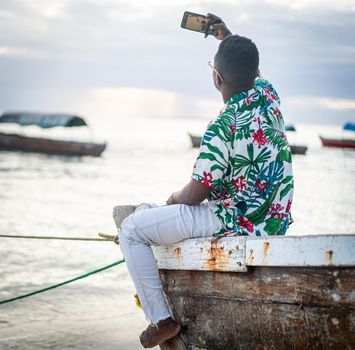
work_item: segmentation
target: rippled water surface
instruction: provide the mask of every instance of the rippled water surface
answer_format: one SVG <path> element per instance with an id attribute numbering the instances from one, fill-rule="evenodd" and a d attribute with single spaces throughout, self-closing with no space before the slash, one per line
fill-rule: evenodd
<path id="1" fill-rule="evenodd" d="M 94 237 L 99 232 L 116 233 L 111 214 L 113 205 L 151 201 L 162 205 L 171 193 L 177 190 L 188 181 L 197 150 L 191 149 L 186 131 L 202 133 L 207 121 L 145 119 L 132 122 L 116 122 L 111 125 L 99 127 L 99 132 L 107 138 L 110 146 L 101 158 L 75 158 L 6 152 L 0 152 L 0 234 L 13 234 L 61 235 Z M 124 264 L 114 268 L 66 286 L 22 300 L 0 306 L 0 349 L 140 349 L 137 336 L 146 326 L 142 312 L 135 306 L 133 298 L 134 290 Z M 297 135 L 290 135 L 291 141 L 308 144 L 310 150 L 306 156 L 293 156 L 296 186 L 293 213 L 295 221 L 287 234 L 355 233 L 355 151 L 322 148 L 318 139 L 318 133 L 341 136 L 335 127 L 299 126 Z M 111 263 L 122 258 L 120 248 L 109 242 L 88 242 L 21 240 L 0 238 L 0 300 L 44 287 Z"/>

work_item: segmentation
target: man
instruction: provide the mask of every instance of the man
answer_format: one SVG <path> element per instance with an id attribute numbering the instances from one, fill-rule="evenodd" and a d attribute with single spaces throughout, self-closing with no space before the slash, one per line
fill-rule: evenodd
<path id="1" fill-rule="evenodd" d="M 290 150 L 285 136 L 283 119 L 279 107 L 279 97 L 270 83 L 258 77 L 259 55 L 255 44 L 249 39 L 236 35 L 232 35 L 223 22 L 211 27 L 217 31 L 217 39 L 222 40 L 212 64 L 214 85 L 221 94 L 225 104 L 219 116 L 210 123 L 203 137 L 191 180 L 181 191 L 173 193 L 167 201 L 167 206 L 146 208 L 140 207 L 121 224 L 120 245 L 147 319 L 151 323 L 140 337 L 142 345 L 146 348 L 154 347 L 179 333 L 180 325 L 172 319 L 166 305 L 156 263 L 150 245 L 167 245 L 190 238 L 232 235 L 247 235 L 256 236 L 285 234 L 291 220 L 290 209 L 292 201 L 293 181 Z M 215 15 L 208 15 L 208 19 L 215 19 Z"/>

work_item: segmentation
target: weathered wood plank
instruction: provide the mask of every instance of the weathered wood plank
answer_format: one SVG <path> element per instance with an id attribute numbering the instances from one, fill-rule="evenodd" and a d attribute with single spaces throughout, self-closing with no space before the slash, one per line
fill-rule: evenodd
<path id="1" fill-rule="evenodd" d="M 121 205 L 113 208 L 113 216 L 117 229 L 119 229 L 123 220 L 135 211 L 136 207 L 135 205 Z"/>
<path id="2" fill-rule="evenodd" d="M 170 339 L 162 344 L 159 345 L 160 349 L 163 350 L 172 350 L 170 349 L 179 350 L 188 350 L 188 348 L 183 339 L 181 334 L 180 334 L 175 337 Z"/>
<path id="3" fill-rule="evenodd" d="M 257 238 L 253 237 L 238 237 L 210 238 L 186 240 L 170 246 L 160 247 L 154 247 L 154 254 L 160 269 L 174 269 L 245 272 L 249 266 L 355 266 L 355 235 L 319 235 L 317 236 L 300 236 Z"/>
<path id="4" fill-rule="evenodd" d="M 322 267 L 316 268 L 253 267 L 246 273 L 166 270 L 160 270 L 160 275 L 167 295 L 179 321 L 187 326 L 182 335 L 188 345 L 188 349 L 195 347 L 203 349 L 351 349 L 351 345 L 355 343 L 355 311 L 354 289 L 355 273 L 353 268 Z M 166 350 L 175 349 L 169 346 Z"/>
<path id="5" fill-rule="evenodd" d="M 211 238 L 207 238 L 187 240 L 168 246 L 153 247 L 154 254 L 157 260 L 158 268 L 165 269 L 188 270 L 223 271 L 228 271 L 241 272 L 246 271 L 245 260 L 245 245 L 246 237 L 236 237 L 232 238 L 225 238 L 221 239 Z"/>
<path id="6" fill-rule="evenodd" d="M 355 266 L 355 235 L 323 235 L 301 236 L 272 237 L 264 238 L 248 238 L 246 242 L 246 264 L 249 266 Z"/>
<path id="7" fill-rule="evenodd" d="M 170 350 L 172 349 L 177 350 L 188 350 L 186 338 L 185 340 L 181 331 L 178 335 L 159 345 L 160 349 L 163 350 Z M 175 320 L 178 320 L 179 318 L 175 311 L 169 298 L 167 294 L 165 294 L 165 296 L 168 308 L 171 315 L 172 315 Z"/>
<path id="8" fill-rule="evenodd" d="M 196 271 L 181 271 L 159 270 L 166 294 L 177 293 L 192 295 L 198 295 L 202 298 L 206 297 L 227 298 L 256 302 L 275 303 L 290 303 L 300 305 L 332 307 L 342 307 L 355 308 L 355 270 L 350 268 L 293 268 L 260 267 L 256 268 L 250 268 L 247 274 L 231 273 L 220 273 Z"/>
<path id="9" fill-rule="evenodd" d="M 304 349 L 351 349 L 355 342 L 354 323 L 355 311 L 345 308 L 329 308 L 301 307 L 291 304 L 269 304 L 248 302 L 231 299 L 202 298 L 198 296 L 175 294 L 170 295 L 174 308 L 180 316 L 180 322 L 188 325 L 183 336 L 188 340 L 189 348 L 196 347 L 206 349 L 222 350 L 229 349 L 266 349 L 270 350 L 289 349 L 299 350 Z"/>

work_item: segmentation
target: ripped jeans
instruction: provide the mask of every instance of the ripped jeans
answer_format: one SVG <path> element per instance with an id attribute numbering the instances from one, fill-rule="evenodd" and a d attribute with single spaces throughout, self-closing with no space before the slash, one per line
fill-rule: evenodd
<path id="1" fill-rule="evenodd" d="M 159 274 L 155 258 L 152 252 L 151 245 L 169 245 L 187 239 L 212 236 L 214 232 L 218 231 L 222 225 L 216 216 L 209 207 L 207 203 L 203 203 L 193 206 L 179 204 L 159 207 L 151 204 L 144 204 L 138 207 L 135 212 L 125 219 L 122 223 L 119 235 L 120 239 L 120 246 L 126 262 L 127 267 L 134 284 L 146 318 L 152 325 L 156 325 L 160 320 L 163 320 L 171 316 L 167 307 Z"/>

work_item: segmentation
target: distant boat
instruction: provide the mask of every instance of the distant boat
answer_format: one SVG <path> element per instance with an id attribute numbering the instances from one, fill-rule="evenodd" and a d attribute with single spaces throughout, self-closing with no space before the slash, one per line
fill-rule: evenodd
<path id="1" fill-rule="evenodd" d="M 320 136 L 321 141 L 323 146 L 330 147 L 347 148 L 351 148 L 355 149 L 355 139 L 348 139 L 342 138 L 338 139 L 332 138 L 327 138 Z M 355 123 L 349 122 L 348 122 L 343 126 L 343 130 L 350 131 L 355 131 Z"/>
<path id="2" fill-rule="evenodd" d="M 74 156 L 100 156 L 106 147 L 106 143 L 99 143 L 59 140 L 55 139 L 27 136 L 11 133 L 0 132 L 0 150 L 14 150 L 19 151 Z M 0 116 L 0 123 L 13 123 L 23 126 L 36 125 L 44 129 L 46 129 L 60 126 L 65 127 L 75 127 L 88 126 L 83 118 L 79 116 L 64 114 L 21 113 L 12 112 L 10 113 L 5 113 Z"/>
<path id="3" fill-rule="evenodd" d="M 290 149 L 292 154 L 297 154 L 304 155 L 306 152 L 308 148 L 307 146 L 299 145 L 290 145 Z M 201 138 L 202 137 L 190 134 L 189 135 L 192 145 L 192 147 L 200 147 L 201 139 Z"/>
<path id="4" fill-rule="evenodd" d="M 302 145 L 290 144 L 290 149 L 292 154 L 305 155 L 308 149 L 309 148 L 305 145 Z M 285 131 L 292 132 L 296 132 L 296 129 L 294 125 L 292 124 L 286 124 L 285 127 Z"/>
<path id="5" fill-rule="evenodd" d="M 192 147 L 196 148 L 200 147 L 200 145 L 202 137 L 194 135 L 193 135 L 189 133 L 188 135 L 189 135 L 192 145 Z"/>
<path id="6" fill-rule="evenodd" d="M 355 140 L 347 139 L 339 139 L 325 138 L 321 136 L 320 137 L 321 141 L 323 146 L 330 147 L 350 148 L 355 148 Z"/>
<path id="7" fill-rule="evenodd" d="M 289 131 L 296 132 L 296 129 L 294 125 L 292 124 L 286 124 L 285 127 L 285 131 Z"/>

